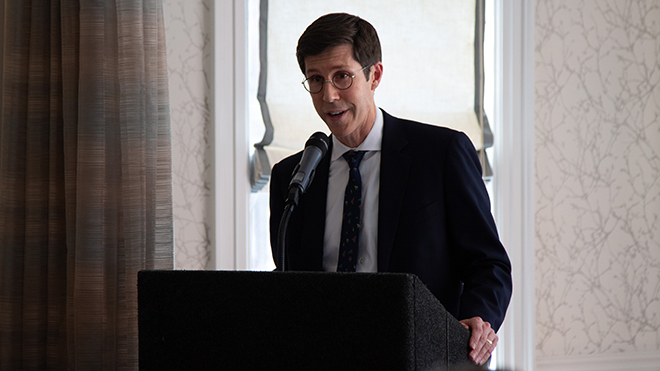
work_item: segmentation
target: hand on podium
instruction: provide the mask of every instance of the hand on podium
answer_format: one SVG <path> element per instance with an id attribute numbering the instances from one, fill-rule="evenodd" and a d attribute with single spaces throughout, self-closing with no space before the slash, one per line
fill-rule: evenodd
<path id="1" fill-rule="evenodd" d="M 483 365 L 490 357 L 492 352 L 496 346 L 498 341 L 498 337 L 494 330 L 491 328 L 490 323 L 482 320 L 482 318 L 477 316 L 468 319 L 460 320 L 464 327 L 471 331 L 471 337 L 469 343 L 471 350 L 469 356 L 474 363 L 478 365 Z"/>

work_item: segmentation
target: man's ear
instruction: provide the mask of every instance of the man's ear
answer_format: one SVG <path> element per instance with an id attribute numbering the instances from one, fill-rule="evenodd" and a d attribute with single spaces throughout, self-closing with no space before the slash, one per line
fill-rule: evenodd
<path id="1" fill-rule="evenodd" d="M 383 67 L 382 62 L 377 62 L 377 63 L 373 65 L 371 69 L 371 73 L 373 76 L 371 80 L 371 90 L 375 90 L 379 85 L 382 78 L 383 72 Z"/>

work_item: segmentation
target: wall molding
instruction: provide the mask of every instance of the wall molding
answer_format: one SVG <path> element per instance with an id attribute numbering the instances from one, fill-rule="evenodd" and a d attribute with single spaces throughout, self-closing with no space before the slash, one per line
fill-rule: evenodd
<path id="1" fill-rule="evenodd" d="M 535 252 L 534 245 L 535 227 L 534 192 L 535 184 L 534 151 L 535 136 L 534 129 L 534 45 L 535 10 L 533 1 L 516 0 L 512 1 L 496 0 L 494 4 L 495 28 L 495 103 L 493 124 L 495 129 L 493 193 L 494 203 L 494 216 L 498 226 L 501 240 L 507 250 L 512 263 L 513 293 L 507 316 L 500 331 L 501 338 L 496 355 L 498 368 L 533 371 L 535 359 Z"/>
<path id="2" fill-rule="evenodd" d="M 660 366 L 660 354 L 656 352 L 637 352 L 633 353 L 606 354 L 592 355 L 583 355 L 552 357 L 538 357 L 536 364 L 536 371 L 542 371 L 566 370 L 577 371 L 618 371 L 622 370 L 635 371 L 657 371 Z"/>
<path id="3" fill-rule="evenodd" d="M 242 270 L 247 269 L 247 244 L 249 189 L 249 181 L 248 138 L 246 121 L 247 111 L 246 81 L 247 39 L 246 25 L 247 11 L 245 2 L 240 0 L 214 1 L 214 41 L 213 104 L 211 108 L 213 117 L 214 165 L 214 214 L 211 250 L 212 254 L 211 266 L 206 269 Z"/>

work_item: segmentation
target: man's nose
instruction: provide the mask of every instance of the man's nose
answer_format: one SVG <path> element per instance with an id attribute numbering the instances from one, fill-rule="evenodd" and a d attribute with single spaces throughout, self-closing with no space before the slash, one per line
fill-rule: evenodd
<path id="1" fill-rule="evenodd" d="M 339 99 L 339 91 L 334 85 L 331 80 L 326 80 L 323 85 L 322 92 L 323 96 L 323 100 L 327 102 L 331 102 L 336 100 Z"/>

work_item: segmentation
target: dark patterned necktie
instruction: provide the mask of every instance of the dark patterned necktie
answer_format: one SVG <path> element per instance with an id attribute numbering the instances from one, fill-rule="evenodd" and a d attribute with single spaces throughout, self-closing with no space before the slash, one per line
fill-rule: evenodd
<path id="1" fill-rule="evenodd" d="M 359 249 L 358 243 L 361 224 L 360 206 L 362 198 L 361 185 L 361 178 L 359 170 L 359 166 L 365 152 L 360 152 L 348 151 L 342 155 L 347 162 L 349 167 L 349 179 L 346 187 L 344 200 L 339 257 L 337 269 L 338 272 L 355 272 Z"/>

